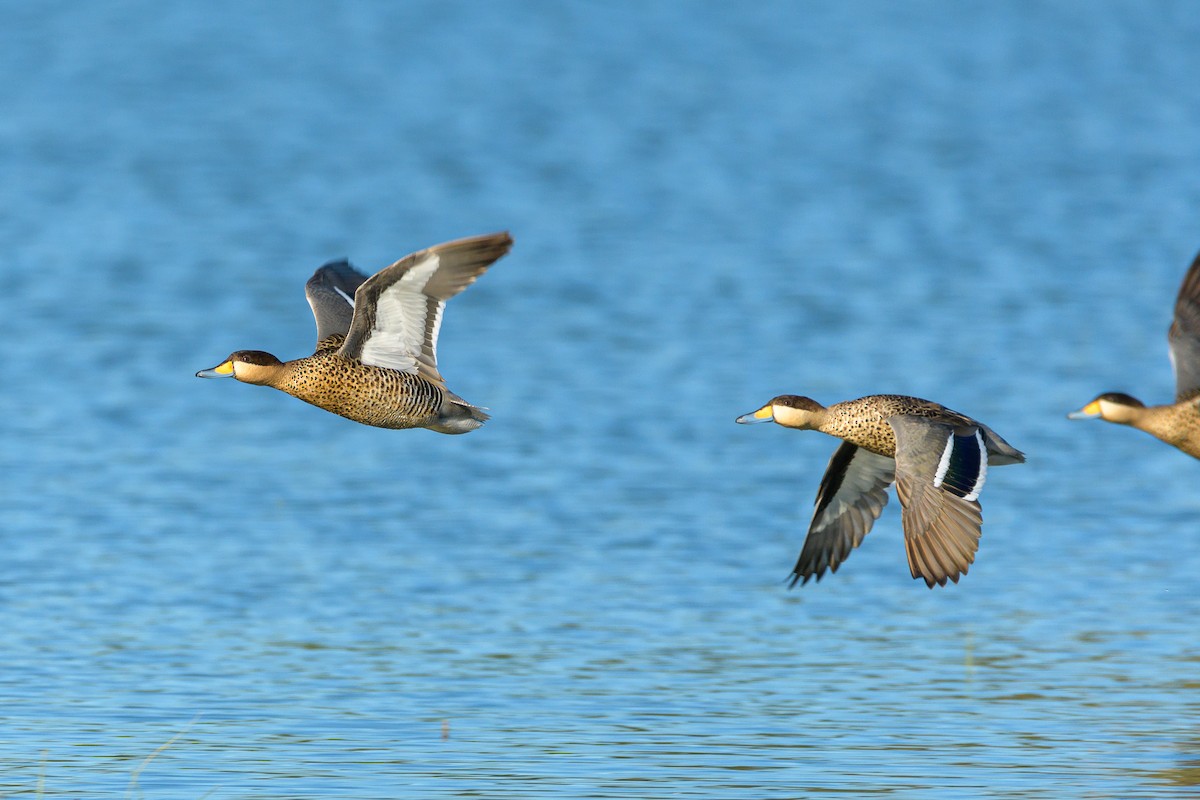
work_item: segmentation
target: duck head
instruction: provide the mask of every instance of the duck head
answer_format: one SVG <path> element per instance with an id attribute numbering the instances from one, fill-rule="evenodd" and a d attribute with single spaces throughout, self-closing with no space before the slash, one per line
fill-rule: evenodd
<path id="1" fill-rule="evenodd" d="M 263 385 L 268 384 L 281 366 L 282 362 L 272 354 L 261 351 L 247 351 L 235 351 L 222 363 L 210 369 L 198 371 L 195 376 L 205 378 L 213 378 L 232 377 L 241 382 Z"/>
<path id="2" fill-rule="evenodd" d="M 1127 394 L 1115 392 L 1108 392 L 1100 395 L 1079 410 L 1068 414 L 1069 419 L 1102 419 L 1106 421 L 1122 424 L 1128 424 L 1145 406 L 1142 402 Z"/>
<path id="3" fill-rule="evenodd" d="M 749 424 L 772 421 L 786 427 L 800 429 L 818 429 L 826 407 L 807 397 L 792 395 L 779 395 L 756 411 L 736 418 L 736 423 Z"/>

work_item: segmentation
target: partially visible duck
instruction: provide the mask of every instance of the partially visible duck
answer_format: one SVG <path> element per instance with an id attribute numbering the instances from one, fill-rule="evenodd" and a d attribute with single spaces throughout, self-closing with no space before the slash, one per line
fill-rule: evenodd
<path id="1" fill-rule="evenodd" d="M 1168 332 L 1169 352 L 1176 379 L 1175 403 L 1150 407 L 1128 394 L 1112 392 L 1102 393 L 1081 409 L 1068 415 L 1072 419 L 1098 418 L 1113 423 L 1128 425 L 1148 433 L 1200 460 L 1200 255 L 1198 255 L 1185 276 L 1176 300 L 1174 318 Z"/>

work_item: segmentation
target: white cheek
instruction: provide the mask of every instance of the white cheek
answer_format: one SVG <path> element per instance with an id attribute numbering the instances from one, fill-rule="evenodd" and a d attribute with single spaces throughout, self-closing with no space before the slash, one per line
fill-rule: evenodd
<path id="1" fill-rule="evenodd" d="M 802 428 L 807 426 L 809 421 L 809 415 L 805 412 L 801 410 L 786 406 L 773 406 L 771 410 L 775 421 L 786 426 L 796 428 Z"/>

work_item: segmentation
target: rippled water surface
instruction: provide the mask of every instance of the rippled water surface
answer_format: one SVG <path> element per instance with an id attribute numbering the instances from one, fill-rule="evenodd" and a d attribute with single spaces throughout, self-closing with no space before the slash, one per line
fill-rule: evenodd
<path id="1" fill-rule="evenodd" d="M 1103 389 L 1165 402 L 1174 390 L 1164 342 L 1175 290 L 1200 241 L 1200 19 L 1190 3 L 758 4 L 122 2 L 32 4 L 0 10 L 0 240 L 5 334 L 0 585 L 0 792 L 6 796 L 187 798 L 606 797 L 1152 798 L 1194 796 L 1200 786 L 1200 463 L 1135 431 L 1063 418 Z M 930 591 L 907 575 L 896 501 L 837 576 L 788 592 L 786 585 L 833 439 L 732 421 L 783 391 L 831 402 L 880 391 L 925 395 L 986 421 L 1030 458 L 989 474 L 980 558 L 960 585 Z M 322 261 L 346 255 L 368 272 L 433 242 L 501 228 L 514 232 L 515 250 L 447 309 L 440 364 L 452 388 L 494 414 L 483 430 L 461 437 L 361 427 L 265 389 L 192 377 L 237 348 L 305 355 L 314 335 L 302 283 Z"/>

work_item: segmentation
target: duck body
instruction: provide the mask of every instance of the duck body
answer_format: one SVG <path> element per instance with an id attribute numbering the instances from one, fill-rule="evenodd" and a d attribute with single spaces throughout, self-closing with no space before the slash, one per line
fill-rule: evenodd
<path id="1" fill-rule="evenodd" d="M 986 425 L 932 401 L 901 395 L 873 395 L 825 407 L 808 397 L 780 395 L 755 412 L 737 418 L 738 423 L 773 422 L 789 428 L 821 431 L 843 441 L 830 461 L 818 491 L 813 518 L 793 574 L 792 586 L 834 571 L 862 541 L 887 503 L 887 489 L 894 481 L 901 504 L 906 552 L 912 577 L 924 579 L 928 587 L 958 581 L 974 561 L 983 522 L 978 497 L 986 478 L 987 466 L 1022 463 L 1025 456 Z"/>
<path id="2" fill-rule="evenodd" d="M 444 388 L 411 373 L 368 365 L 335 352 L 326 352 L 288 363 L 282 379 L 275 387 L 297 398 L 336 414 L 366 425 L 394 429 L 425 427 L 444 433 L 463 433 L 481 426 L 488 417 L 483 411 L 466 403 Z"/>
<path id="3" fill-rule="evenodd" d="M 445 301 L 463 290 L 511 247 L 512 240 L 505 232 L 446 243 L 408 256 L 367 279 L 344 262 L 332 262 L 318 269 L 305 287 L 317 324 L 318 342 L 313 355 L 285 362 L 264 351 L 238 350 L 216 367 L 196 373 L 201 377 L 232 377 L 242 382 L 272 387 L 330 412 L 367 425 L 392 429 L 425 428 L 441 433 L 462 434 L 480 427 L 490 416 L 449 390 L 436 367 L 436 345 Z"/>
<path id="4" fill-rule="evenodd" d="M 279 363 L 255 375 L 253 370 L 239 369 L 239 381 L 272 387 L 332 413 L 366 425 L 391 429 L 426 428 L 448 434 L 466 433 L 481 426 L 489 417 L 485 411 L 468 403 L 445 388 L 416 374 L 365 364 L 360 360 L 343 356 L 336 348 L 328 348 L 304 358 Z"/>
<path id="5" fill-rule="evenodd" d="M 1127 425 L 1147 433 L 1195 458 L 1200 460 L 1200 254 L 1186 273 L 1177 296 L 1173 319 L 1168 331 L 1169 352 L 1176 379 L 1175 403 L 1150 406 L 1127 394 L 1119 392 L 1107 392 L 1099 395 L 1081 409 L 1068 415 L 1071 419 L 1100 419 L 1111 423 Z"/>
<path id="6" fill-rule="evenodd" d="M 994 465 L 1017 463 L 1024 460 L 1023 456 L 988 427 L 966 416 L 934 402 L 909 396 L 881 394 L 835 403 L 824 410 L 815 429 L 879 455 L 894 458 L 897 445 L 896 430 L 889 421 L 894 417 L 905 416 L 929 420 L 934 424 L 967 430 L 976 428 L 981 431 L 987 451 L 988 463 Z"/>

